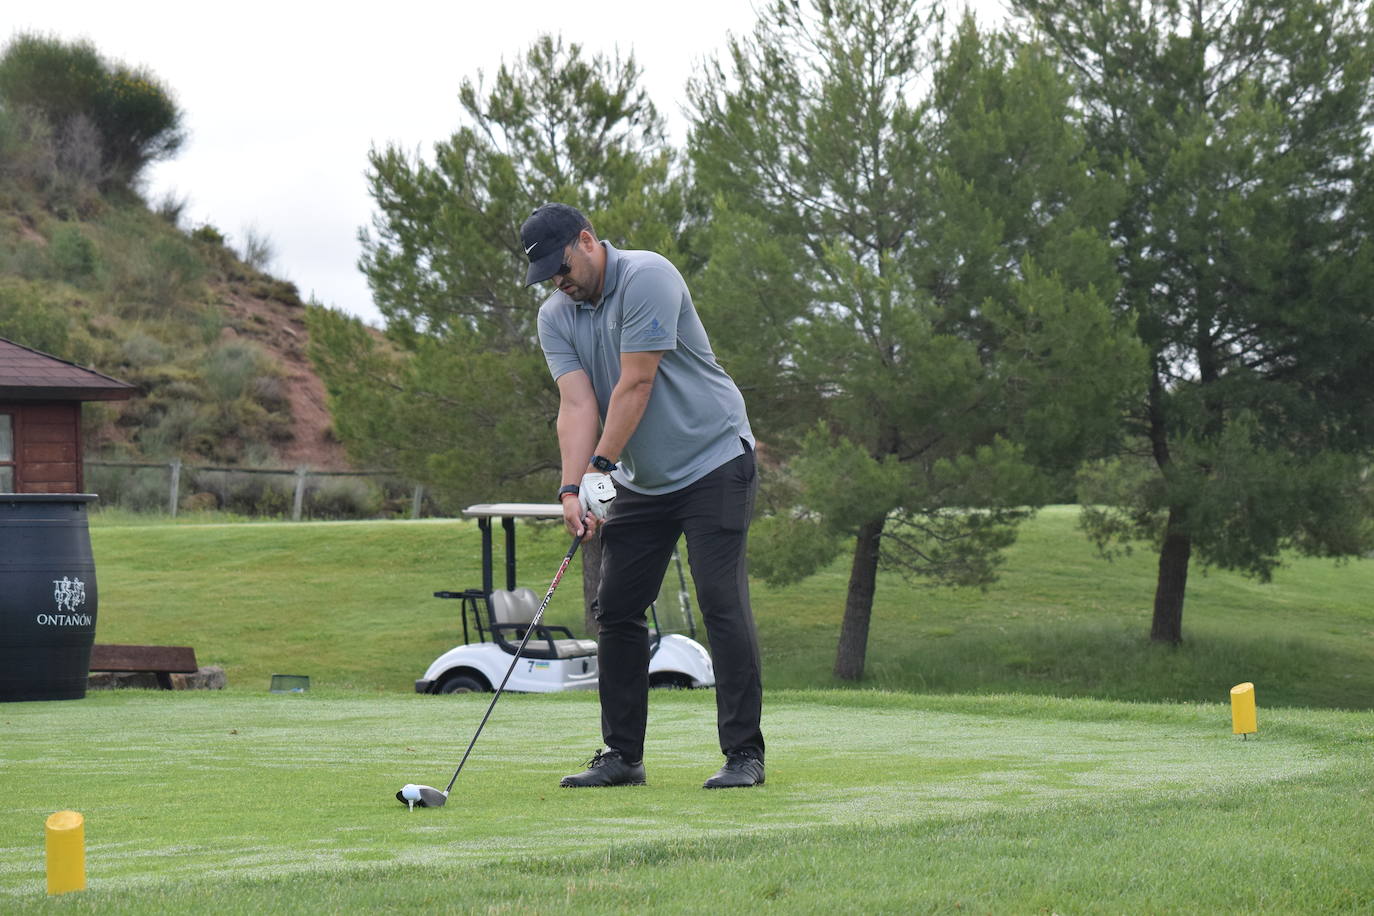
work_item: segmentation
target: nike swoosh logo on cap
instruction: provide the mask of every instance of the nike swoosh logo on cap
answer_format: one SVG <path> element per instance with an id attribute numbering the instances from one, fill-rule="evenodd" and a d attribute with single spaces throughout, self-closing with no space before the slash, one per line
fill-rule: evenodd
<path id="1" fill-rule="evenodd" d="M 532 250 L 535 246 L 536 248 L 539 243 L 537 242 L 530 245 L 529 247 L 525 248 L 525 253 L 528 255 Z"/>

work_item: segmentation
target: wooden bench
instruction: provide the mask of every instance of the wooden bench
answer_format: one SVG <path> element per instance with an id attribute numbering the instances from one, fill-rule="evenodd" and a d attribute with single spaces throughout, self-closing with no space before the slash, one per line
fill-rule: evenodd
<path id="1" fill-rule="evenodd" d="M 163 689 L 172 689 L 171 673 L 193 674 L 199 671 L 193 647 L 180 646 L 156 646 L 97 644 L 92 647 L 89 670 L 93 672 L 131 672 L 156 674 L 159 686 Z"/>

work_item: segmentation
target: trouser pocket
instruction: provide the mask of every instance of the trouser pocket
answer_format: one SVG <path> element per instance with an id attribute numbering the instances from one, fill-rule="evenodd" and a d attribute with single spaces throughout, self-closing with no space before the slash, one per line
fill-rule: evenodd
<path id="1" fill-rule="evenodd" d="M 746 441 L 742 440 L 746 452 L 721 467 L 720 491 L 721 503 L 720 519 L 722 528 L 733 531 L 743 531 L 747 529 L 752 519 L 758 480 L 755 454 Z"/>

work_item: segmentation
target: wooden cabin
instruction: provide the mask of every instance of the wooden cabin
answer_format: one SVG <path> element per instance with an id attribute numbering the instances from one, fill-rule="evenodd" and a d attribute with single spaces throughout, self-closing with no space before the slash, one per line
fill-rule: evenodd
<path id="1" fill-rule="evenodd" d="M 0 337 L 0 493 L 84 493 L 81 405 L 84 401 L 129 399 L 137 392 L 134 386 Z"/>

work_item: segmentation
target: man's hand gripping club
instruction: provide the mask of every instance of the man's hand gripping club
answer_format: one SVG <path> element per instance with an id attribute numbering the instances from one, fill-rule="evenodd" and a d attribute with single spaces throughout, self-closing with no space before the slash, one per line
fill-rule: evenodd
<path id="1" fill-rule="evenodd" d="M 610 504 L 617 495 L 613 480 L 609 474 L 599 471 L 588 471 L 583 477 L 580 485 L 579 500 L 585 515 L 590 513 L 597 521 L 598 525 L 607 518 Z"/>
<path id="2" fill-rule="evenodd" d="M 611 501 L 616 497 L 616 490 L 610 474 L 594 470 L 584 474 L 578 489 L 577 500 L 562 498 L 565 522 L 570 532 L 587 541 L 607 518 Z"/>
<path id="3" fill-rule="evenodd" d="M 593 457 L 582 476 L 576 504 L 566 495 L 560 496 L 566 527 L 572 533 L 586 541 L 607 518 L 610 503 L 616 496 L 615 486 L 608 473 L 617 466 L 604 455 L 619 456 L 637 427 L 649 400 L 662 351 L 622 353 L 620 378 L 611 394 L 601 433 L 597 438 L 598 412 L 597 401 L 588 376 L 580 369 L 565 373 L 558 378 L 560 405 L 558 424 L 560 448 L 564 461 L 564 481 L 577 465 L 594 448 Z"/>

